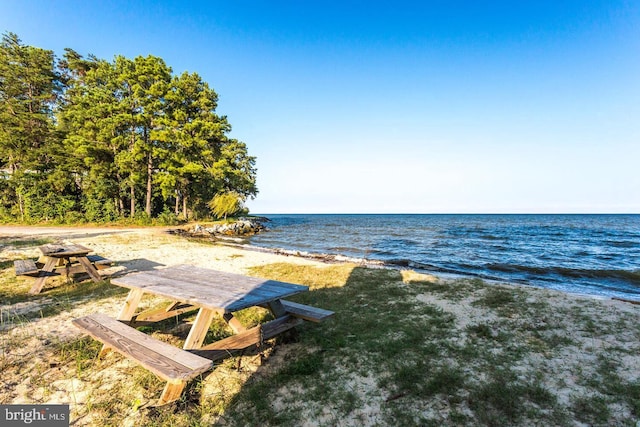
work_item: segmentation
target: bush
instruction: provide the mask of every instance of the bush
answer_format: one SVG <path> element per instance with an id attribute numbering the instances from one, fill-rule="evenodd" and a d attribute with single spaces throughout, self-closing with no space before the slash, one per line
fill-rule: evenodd
<path id="1" fill-rule="evenodd" d="M 244 208 L 242 204 L 242 200 L 241 196 L 234 192 L 229 192 L 227 193 L 219 193 L 210 201 L 208 205 L 216 217 L 225 219 L 229 216 L 233 216 L 239 213 L 243 212 Z"/>
<path id="2" fill-rule="evenodd" d="M 174 213 L 167 210 L 164 211 L 158 215 L 156 222 L 159 225 L 171 226 L 179 224 L 182 222 Z"/>

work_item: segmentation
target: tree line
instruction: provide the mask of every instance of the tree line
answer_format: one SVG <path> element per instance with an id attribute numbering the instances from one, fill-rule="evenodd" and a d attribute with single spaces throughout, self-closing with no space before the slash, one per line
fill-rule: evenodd
<path id="1" fill-rule="evenodd" d="M 177 76 L 162 58 L 152 56 L 129 58 L 117 56 L 110 62 L 91 55 L 84 57 L 68 47 L 59 60 L 52 51 L 23 44 L 16 34 L 4 33 L 0 45 L 0 221 L 38 222 L 45 221 L 72 222 L 81 221 L 102 222 L 130 218 L 144 219 L 157 218 L 201 218 L 209 215 L 217 197 L 235 197 L 239 203 L 257 195 L 255 157 L 249 156 L 246 144 L 228 136 L 231 129 L 226 117 L 216 114 L 218 95 L 197 73 L 185 72 Z"/>

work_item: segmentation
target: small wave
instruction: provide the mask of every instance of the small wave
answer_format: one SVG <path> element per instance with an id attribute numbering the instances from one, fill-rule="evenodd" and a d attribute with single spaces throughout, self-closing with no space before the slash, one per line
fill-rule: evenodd
<path id="1" fill-rule="evenodd" d="M 442 272 L 462 274 L 460 273 L 462 272 L 450 270 L 434 265 L 403 258 L 398 258 L 396 259 L 385 260 L 383 264 L 390 266 L 423 270 L 427 270 L 433 272 Z"/>
<path id="2" fill-rule="evenodd" d="M 505 238 L 503 237 L 490 234 L 485 234 L 487 235 L 480 235 L 479 238 L 485 240 L 505 240 Z"/>
<path id="3" fill-rule="evenodd" d="M 338 254 L 321 253 L 295 250 L 280 248 L 267 248 L 256 246 L 243 246 L 248 249 L 288 256 L 292 256 L 332 263 L 351 263 L 374 266 L 380 266 L 386 264 L 381 261 L 363 258 L 347 256 Z"/>
<path id="4" fill-rule="evenodd" d="M 405 267 L 409 267 L 409 265 L 411 261 L 408 259 L 393 259 L 385 261 L 387 264 L 396 266 Z"/>
<path id="5" fill-rule="evenodd" d="M 348 247 L 341 246 L 338 246 L 334 247 L 330 247 L 329 250 L 333 252 L 344 253 L 362 252 L 364 251 L 360 248 Z"/>
<path id="6" fill-rule="evenodd" d="M 386 238 L 387 239 L 382 239 L 379 243 L 379 245 L 386 248 L 386 247 L 411 246 L 415 246 L 419 245 L 419 242 L 410 239 L 406 239 Z"/>
<path id="7" fill-rule="evenodd" d="M 486 269 L 507 273 L 524 273 L 542 276 L 553 275 L 559 275 L 565 277 L 584 279 L 607 279 L 622 280 L 640 286 L 640 270 L 633 271 L 623 270 L 617 270 L 579 269 L 574 269 L 563 267 L 542 267 L 526 266 L 510 264 L 501 264 L 495 263 L 486 265 Z"/>
<path id="8" fill-rule="evenodd" d="M 372 254 L 378 256 L 387 256 L 385 257 L 397 255 L 397 253 L 392 251 L 371 249 L 366 251 L 367 254 Z"/>
<path id="9" fill-rule="evenodd" d="M 637 242 L 629 241 L 614 241 L 610 240 L 603 242 L 606 244 L 614 247 L 625 248 L 634 248 L 640 246 Z"/>

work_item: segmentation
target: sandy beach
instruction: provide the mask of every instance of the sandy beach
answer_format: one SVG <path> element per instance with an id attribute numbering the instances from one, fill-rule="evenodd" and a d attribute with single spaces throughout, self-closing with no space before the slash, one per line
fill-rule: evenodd
<path id="1" fill-rule="evenodd" d="M 13 297 L 0 303 L 2 352 L 0 358 L 3 373 L 0 382 L 0 403 L 70 403 L 73 425 L 96 425 L 105 422 L 95 418 L 92 407 L 99 403 L 95 396 L 104 394 L 112 382 L 128 382 L 133 364 L 120 356 L 110 356 L 109 364 L 95 361 L 95 372 L 79 374 L 75 364 L 58 354 L 64 343 L 80 339 L 83 334 L 70 324 L 72 319 L 97 311 L 116 316 L 126 294 L 94 295 L 90 293 L 67 301 L 64 294 L 46 291 L 34 297 Z M 585 378 L 598 378 L 602 355 L 610 354 L 615 363 L 616 373 L 629 384 L 638 384 L 640 372 L 640 306 L 617 301 L 572 295 L 542 289 L 501 285 L 504 289 L 515 289 L 531 307 L 542 301 L 550 307 L 547 315 L 526 328 L 547 330 L 553 322 L 553 333 L 566 345 L 537 353 L 514 362 L 514 369 L 525 377 L 538 370 L 543 374 L 539 381 L 555 396 L 557 405 L 574 408 L 575 397 L 592 393 Z M 26 294 L 34 279 L 15 276 L 12 263 L 15 259 L 36 258 L 40 255 L 37 246 L 42 240 L 79 243 L 114 261 L 115 265 L 101 274 L 116 275 L 180 264 L 187 264 L 247 275 L 253 268 L 285 263 L 320 271 L 336 266 L 309 259 L 190 241 L 168 233 L 165 228 L 109 228 L 23 227 L 1 226 L 0 231 L 0 261 L 3 268 L 0 278 L 4 287 L 13 287 L 11 295 Z M 430 292 L 428 287 L 412 293 L 413 303 L 436 308 L 439 312 L 451 315 L 460 333 L 452 342 L 460 343 L 469 339 L 478 324 L 499 325 L 500 313 L 475 303 L 483 289 L 477 288 L 472 296 L 451 298 L 440 292 Z M 303 413 L 314 414 L 305 425 L 368 425 L 384 424 L 382 413 L 389 398 L 380 393 L 375 379 L 353 371 L 345 379 L 359 399 L 359 407 L 336 424 L 330 414 L 319 415 L 300 401 L 295 408 Z M 223 365 L 201 381 L 201 393 L 203 397 L 222 392 L 233 395 L 263 364 L 274 370 L 292 352 L 300 351 L 299 344 L 285 344 L 272 358 L 246 361 L 244 370 L 235 370 Z M 146 394 L 144 386 L 132 391 L 128 412 L 113 415 L 112 422 L 120 421 L 125 425 L 138 425 L 141 407 L 150 406 L 155 396 Z M 636 418 L 634 404 L 608 402 L 610 420 L 621 423 L 633 423 Z M 402 280 L 389 286 L 407 287 L 413 283 L 436 283 L 440 286 L 444 281 L 407 271 L 402 273 Z M 574 324 L 570 318 L 561 314 L 570 312 L 592 325 L 596 333 Z M 443 422 L 448 425 L 447 408 L 426 404 L 422 411 L 445 414 Z M 199 420 L 204 423 L 222 422 L 224 418 L 200 415 Z M 558 425 L 589 425 L 579 420 L 563 419 Z M 502 331 L 496 328 L 484 334 L 497 340 Z M 49 313 L 43 308 L 60 304 L 63 308 Z M 600 329 L 604 325 L 618 325 L 614 330 Z M 509 321 L 519 321 L 516 314 L 509 314 Z M 92 370 L 90 363 L 83 365 L 83 370 Z"/>

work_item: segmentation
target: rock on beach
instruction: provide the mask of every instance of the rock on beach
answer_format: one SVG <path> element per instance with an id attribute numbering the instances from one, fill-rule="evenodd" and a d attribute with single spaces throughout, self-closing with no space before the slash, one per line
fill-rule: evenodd
<path id="1" fill-rule="evenodd" d="M 228 236 L 244 236 L 251 235 L 268 230 L 264 223 L 270 220 L 266 218 L 258 217 L 243 217 L 234 222 L 217 224 L 206 226 L 197 224 L 188 232 L 195 234 L 225 235 Z"/>

